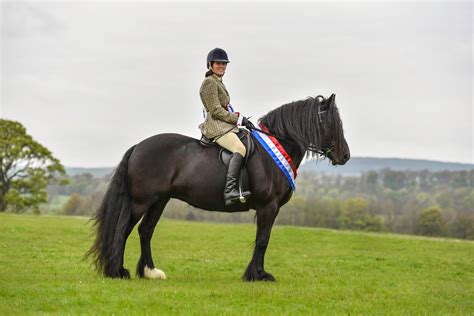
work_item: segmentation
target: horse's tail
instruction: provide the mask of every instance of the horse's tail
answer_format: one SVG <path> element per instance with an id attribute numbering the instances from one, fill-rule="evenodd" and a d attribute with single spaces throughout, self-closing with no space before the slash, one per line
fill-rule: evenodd
<path id="1" fill-rule="evenodd" d="M 129 159 L 135 147 L 133 145 L 124 155 L 123 159 L 115 170 L 104 198 L 93 219 L 95 221 L 94 225 L 97 230 L 96 240 L 88 252 L 86 253 L 85 258 L 92 256 L 97 271 L 108 277 L 129 277 L 128 272 L 123 270 L 123 255 L 125 247 L 126 235 L 126 231 L 128 227 L 131 215 L 131 200 L 128 188 L 127 173 Z"/>

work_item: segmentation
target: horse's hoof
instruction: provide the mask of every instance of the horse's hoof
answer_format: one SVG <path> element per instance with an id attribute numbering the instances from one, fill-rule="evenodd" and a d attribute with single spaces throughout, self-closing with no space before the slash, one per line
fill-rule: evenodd
<path id="1" fill-rule="evenodd" d="M 144 277 L 150 279 L 159 279 L 163 280 L 167 279 L 167 278 L 164 272 L 161 270 L 155 268 L 151 269 L 147 267 L 149 266 L 145 266 L 144 269 Z"/>
<path id="2" fill-rule="evenodd" d="M 260 275 L 259 274 L 258 280 L 261 281 L 269 281 L 273 282 L 276 281 L 274 277 L 270 273 L 264 272 Z"/>
<path id="3" fill-rule="evenodd" d="M 251 270 L 247 270 L 243 277 L 243 280 L 246 281 L 250 282 L 259 281 L 276 281 L 274 277 L 270 273 L 264 272 L 257 272 L 251 273 L 250 274 Z"/>
<path id="4" fill-rule="evenodd" d="M 120 277 L 123 279 L 130 279 L 130 274 L 128 270 L 124 268 L 123 267 L 120 271 Z"/>

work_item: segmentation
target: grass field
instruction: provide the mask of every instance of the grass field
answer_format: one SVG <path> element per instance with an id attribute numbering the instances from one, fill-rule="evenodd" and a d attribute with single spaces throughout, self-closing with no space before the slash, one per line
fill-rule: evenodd
<path id="1" fill-rule="evenodd" d="M 130 280 L 112 280 L 99 277 L 88 264 L 80 260 L 92 241 L 90 225 L 84 218 L 0 214 L 0 315 L 18 315 L 44 313 L 69 314 L 347 314 L 454 314 L 465 315 L 474 314 L 474 242 L 452 240 L 288 227 L 275 227 L 272 236 L 266 259 L 266 269 L 278 279 L 276 283 L 244 283 L 240 278 L 250 258 L 255 230 L 253 225 L 234 225 L 182 222 L 166 220 L 159 223 L 152 244 L 156 265 L 167 273 L 168 280 L 163 281 L 134 279 Z M 130 270 L 134 270 L 140 252 L 136 230 L 127 243 L 126 265 Z"/>

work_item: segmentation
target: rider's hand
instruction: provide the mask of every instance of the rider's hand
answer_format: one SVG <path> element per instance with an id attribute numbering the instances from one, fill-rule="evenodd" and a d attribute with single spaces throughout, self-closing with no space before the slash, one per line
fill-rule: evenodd
<path id="1" fill-rule="evenodd" d="M 255 127 L 253 123 L 248 120 L 248 118 L 244 117 L 243 117 L 242 121 L 242 125 L 246 127 L 246 128 L 250 130 L 255 129 Z"/>

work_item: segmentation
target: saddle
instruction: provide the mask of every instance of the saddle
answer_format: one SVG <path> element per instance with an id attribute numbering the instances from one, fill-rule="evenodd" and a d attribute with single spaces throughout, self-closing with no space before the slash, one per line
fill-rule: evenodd
<path id="1" fill-rule="evenodd" d="M 204 147 L 213 147 L 217 146 L 220 148 L 218 156 L 221 163 L 227 167 L 229 163 L 232 153 L 229 151 L 221 147 L 215 142 L 209 139 L 202 135 L 200 142 Z M 255 147 L 254 141 L 249 132 L 241 129 L 237 135 L 242 142 L 246 148 L 246 152 L 244 168 L 246 171 L 246 163 L 251 155 L 254 153 Z"/>
<path id="2" fill-rule="evenodd" d="M 244 158 L 244 164 L 241 173 L 239 186 L 241 191 L 249 191 L 249 177 L 247 167 L 247 160 L 251 157 L 255 150 L 255 146 L 254 141 L 249 132 L 242 130 L 241 129 L 237 135 L 242 142 L 246 148 L 246 155 Z M 220 149 L 218 154 L 218 158 L 221 163 L 227 168 L 232 154 L 231 152 L 221 147 L 216 143 L 202 135 L 200 142 L 204 147 L 213 147 L 218 146 Z"/>

